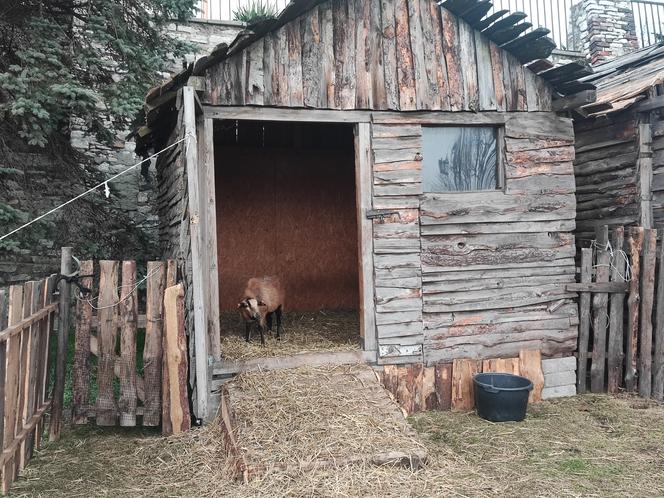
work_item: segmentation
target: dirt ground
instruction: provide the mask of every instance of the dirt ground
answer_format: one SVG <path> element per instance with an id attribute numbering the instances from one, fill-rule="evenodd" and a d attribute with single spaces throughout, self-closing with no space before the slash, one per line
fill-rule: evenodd
<path id="1" fill-rule="evenodd" d="M 664 405 L 646 402 L 637 398 L 588 395 L 537 404 L 530 408 L 527 421 L 517 424 L 494 424 L 483 421 L 473 414 L 440 412 L 417 415 L 410 419 L 428 449 L 430 461 L 425 469 L 417 472 L 393 468 L 353 467 L 298 476 L 273 474 L 245 486 L 229 480 L 219 432 L 214 428 L 197 429 L 181 437 L 164 438 L 147 431 L 105 431 L 95 428 L 68 429 L 60 443 L 45 445 L 12 489 L 12 496 L 123 497 L 154 496 L 377 496 L 421 497 L 438 496 L 664 496 Z"/>
<path id="2" fill-rule="evenodd" d="M 316 312 L 288 312 L 283 314 L 283 334 L 280 341 L 276 341 L 276 321 L 273 325 L 273 336 L 266 336 L 266 346 L 261 346 L 259 332 L 253 330 L 250 343 L 245 342 L 245 326 L 237 312 L 223 312 L 220 317 L 222 335 L 221 346 L 222 356 L 227 359 L 241 360 L 289 355 L 307 352 L 331 352 L 360 350 L 359 315 L 357 311 L 324 310 Z"/>

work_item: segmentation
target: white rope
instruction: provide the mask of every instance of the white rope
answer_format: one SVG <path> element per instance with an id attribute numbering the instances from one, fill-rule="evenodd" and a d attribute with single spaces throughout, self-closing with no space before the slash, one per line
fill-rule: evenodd
<path id="1" fill-rule="evenodd" d="M 19 227 L 0 237 L 0 241 L 1 241 L 39 221 L 44 218 L 101 187 L 108 189 L 107 183 L 121 176 L 160 154 L 186 140 L 188 141 L 191 137 L 191 134 L 187 134 L 186 136 L 136 164 L 116 174 L 104 181 L 82 193 L 45 213 Z M 189 144 L 187 141 L 187 148 Z"/>

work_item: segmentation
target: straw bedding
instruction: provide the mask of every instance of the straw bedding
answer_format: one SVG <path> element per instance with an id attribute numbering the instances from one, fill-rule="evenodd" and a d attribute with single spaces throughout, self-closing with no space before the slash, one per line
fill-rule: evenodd
<path id="1" fill-rule="evenodd" d="M 425 451 L 411 427 L 407 424 L 400 410 L 381 386 L 371 368 L 365 365 L 355 365 L 262 372 L 249 372 L 241 374 L 228 384 L 230 402 L 236 417 L 236 440 L 243 451 L 249 465 L 265 469 L 301 468 L 324 461 L 342 462 L 349 459 L 369 461 L 375 456 L 389 452 L 399 452 L 409 456 L 424 456 Z"/>
<path id="2" fill-rule="evenodd" d="M 253 330 L 250 344 L 245 342 L 245 326 L 237 312 L 222 312 L 220 319 L 222 335 L 221 346 L 222 355 L 225 359 L 238 360 L 283 356 L 306 352 L 332 352 L 360 350 L 359 323 L 358 311 L 319 311 L 306 313 L 283 313 L 283 333 L 280 341 L 276 341 L 276 321 L 273 325 L 273 336 L 266 336 L 266 346 L 261 346 L 258 332 Z"/>

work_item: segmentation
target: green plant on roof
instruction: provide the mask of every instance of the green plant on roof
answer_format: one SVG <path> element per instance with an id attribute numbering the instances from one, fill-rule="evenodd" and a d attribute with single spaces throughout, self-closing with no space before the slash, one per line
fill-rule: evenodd
<path id="1" fill-rule="evenodd" d="M 267 20 L 275 19 L 279 13 L 276 4 L 261 0 L 253 0 L 239 7 L 233 12 L 233 17 L 235 21 L 239 21 L 251 24 Z"/>

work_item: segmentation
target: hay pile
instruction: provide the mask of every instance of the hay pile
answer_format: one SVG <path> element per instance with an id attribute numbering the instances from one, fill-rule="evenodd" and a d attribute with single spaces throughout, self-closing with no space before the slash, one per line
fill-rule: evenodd
<path id="1" fill-rule="evenodd" d="M 221 345 L 222 356 L 227 359 L 236 360 L 283 356 L 307 352 L 332 352 L 360 350 L 359 323 L 358 311 L 321 311 L 308 313 L 283 313 L 283 333 L 280 341 L 276 341 L 276 323 L 273 324 L 273 337 L 266 336 L 266 347 L 261 346 L 257 331 L 252 332 L 251 342 L 247 344 L 244 339 L 245 329 L 244 323 L 236 312 L 221 313 L 220 321 L 222 334 Z"/>
<path id="2" fill-rule="evenodd" d="M 424 456 L 426 452 L 413 430 L 405 421 L 399 409 L 378 382 L 372 369 L 365 365 L 354 365 L 261 372 L 249 372 L 238 375 L 228 386 L 231 404 L 236 416 L 236 440 L 243 450 L 249 465 L 265 469 L 302 468 L 321 461 L 341 462 L 351 460 L 371 461 L 374 456 L 391 452 Z"/>

